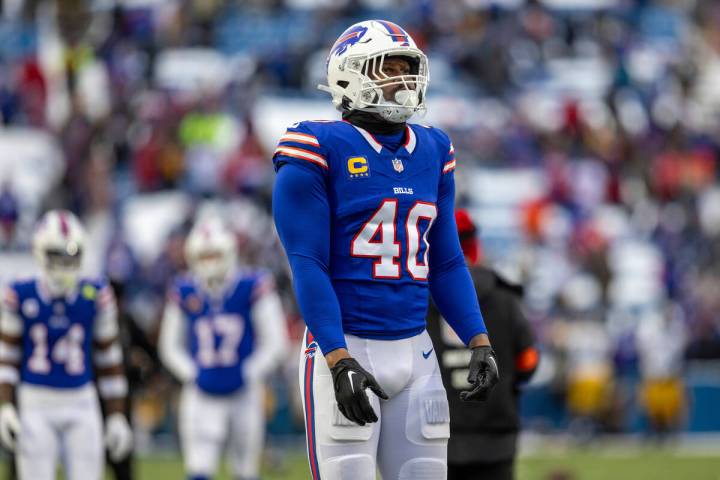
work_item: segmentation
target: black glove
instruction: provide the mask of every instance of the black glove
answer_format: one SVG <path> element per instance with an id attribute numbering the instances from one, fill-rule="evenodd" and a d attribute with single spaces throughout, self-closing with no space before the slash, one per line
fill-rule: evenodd
<path id="1" fill-rule="evenodd" d="M 480 346 L 472 349 L 472 355 L 469 364 L 469 372 L 467 380 L 472 386 L 471 391 L 461 391 L 460 396 L 461 400 L 466 401 L 485 401 L 489 393 L 498 381 L 499 377 L 499 373 L 497 363 L 494 352 L 490 346 Z"/>
<path id="2" fill-rule="evenodd" d="M 378 419 L 369 401 L 365 389 L 369 388 L 379 397 L 387 401 L 388 397 L 371 374 L 366 371 L 354 358 L 342 358 L 331 369 L 336 399 L 340 412 L 349 420 L 363 426 L 367 423 L 376 423 Z"/>

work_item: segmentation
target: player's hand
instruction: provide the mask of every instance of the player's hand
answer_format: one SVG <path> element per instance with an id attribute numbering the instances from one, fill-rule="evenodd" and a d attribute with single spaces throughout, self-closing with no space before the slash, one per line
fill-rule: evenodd
<path id="1" fill-rule="evenodd" d="M 499 379 L 499 373 L 496 359 L 492 348 L 488 345 L 484 345 L 472 348 L 472 355 L 469 364 L 469 372 L 467 380 L 472 386 L 471 390 L 460 392 L 460 398 L 464 401 L 485 401 L 488 395 Z"/>
<path id="2" fill-rule="evenodd" d="M 0 406 L 0 440 L 7 449 L 14 451 L 17 439 L 21 429 L 21 424 L 16 409 L 12 403 L 5 403 Z"/>
<path id="3" fill-rule="evenodd" d="M 365 389 L 369 388 L 379 397 L 386 400 L 389 398 L 371 374 L 364 369 L 354 358 L 342 358 L 331 369 L 334 384 L 335 396 L 340 412 L 349 420 L 363 426 L 367 423 L 377 423 L 378 419 L 369 401 Z"/>
<path id="4" fill-rule="evenodd" d="M 121 413 L 113 413 L 107 417 L 105 424 L 105 441 L 110 457 L 113 461 L 119 461 L 125 458 L 129 454 L 132 449 L 133 441 L 133 435 L 132 430 L 125 416 Z"/>

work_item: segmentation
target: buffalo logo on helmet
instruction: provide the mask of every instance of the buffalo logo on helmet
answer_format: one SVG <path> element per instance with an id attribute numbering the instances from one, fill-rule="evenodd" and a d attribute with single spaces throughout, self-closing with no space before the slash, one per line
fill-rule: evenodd
<path id="1" fill-rule="evenodd" d="M 332 47 L 331 52 L 332 55 L 342 55 L 347 49 L 349 47 L 355 44 L 364 36 L 368 29 L 366 26 L 354 26 L 344 32 Z"/>

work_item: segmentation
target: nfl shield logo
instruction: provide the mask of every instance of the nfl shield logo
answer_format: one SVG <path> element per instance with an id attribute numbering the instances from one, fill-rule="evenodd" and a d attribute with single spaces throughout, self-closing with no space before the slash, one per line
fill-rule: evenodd
<path id="1" fill-rule="evenodd" d="M 401 160 L 395 157 L 392 161 L 393 167 L 396 172 L 400 173 L 405 169 Z"/>

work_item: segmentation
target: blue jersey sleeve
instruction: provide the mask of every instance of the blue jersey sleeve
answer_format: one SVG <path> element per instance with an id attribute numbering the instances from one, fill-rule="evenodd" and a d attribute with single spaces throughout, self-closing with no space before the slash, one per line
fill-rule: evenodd
<path id="1" fill-rule="evenodd" d="M 429 255 L 430 272 L 428 277 L 430 291 L 434 302 L 443 316 L 466 345 L 475 335 L 487 332 L 478 302 L 476 292 L 462 252 L 454 217 L 454 207 L 455 189 L 453 172 L 455 167 L 454 149 L 448 139 L 448 155 L 443 161 L 437 206 L 438 216 L 429 235 L 430 248 Z"/>
<path id="2" fill-rule="evenodd" d="M 280 165 L 273 194 L 273 216 L 282 243 L 286 251 L 293 275 L 294 287 L 301 312 L 310 331 L 317 341 L 324 355 L 338 348 L 346 348 L 342 326 L 340 306 L 329 276 L 330 240 L 330 210 L 324 178 L 318 171 L 298 164 L 294 161 L 288 161 L 284 166 Z"/>

